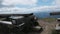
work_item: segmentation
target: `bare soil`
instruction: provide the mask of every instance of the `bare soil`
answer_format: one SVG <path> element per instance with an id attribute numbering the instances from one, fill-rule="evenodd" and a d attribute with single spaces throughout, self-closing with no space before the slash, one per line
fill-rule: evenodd
<path id="1" fill-rule="evenodd" d="M 41 34 L 52 34 L 52 30 L 56 29 L 55 28 L 55 25 L 58 23 L 55 21 L 51 23 L 41 20 L 37 21 L 39 22 L 39 26 L 40 24 L 43 28 L 43 32 L 42 30 Z"/>
<path id="2" fill-rule="evenodd" d="M 54 30 L 57 23 L 58 25 L 58 22 L 56 21 L 54 21 L 50 23 L 46 21 L 42 20 L 38 20 L 39 25 L 43 28 L 43 31 L 38 33 L 39 32 L 32 32 L 28 34 L 52 34 L 52 30 Z"/>

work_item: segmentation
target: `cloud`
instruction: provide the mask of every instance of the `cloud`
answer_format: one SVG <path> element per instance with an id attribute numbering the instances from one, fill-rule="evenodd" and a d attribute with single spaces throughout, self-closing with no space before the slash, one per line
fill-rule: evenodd
<path id="1" fill-rule="evenodd" d="M 37 1 L 38 0 L 5 0 L 1 3 L 4 5 L 14 5 L 18 4 L 25 5 L 35 5 Z"/>
<path id="2" fill-rule="evenodd" d="M 56 6 L 40 6 L 40 7 L 28 8 L 16 8 L 18 7 L 11 8 L 13 7 L 9 8 L 4 7 L 6 8 L 0 8 L 0 13 L 1 11 L 0 15 L 2 13 L 29 13 L 37 11 L 35 12 L 39 11 L 40 12 L 45 11 L 43 12 L 51 10 L 49 11 L 56 11 L 60 10 L 60 7 Z"/>
<path id="3" fill-rule="evenodd" d="M 55 0 L 55 4 L 59 6 L 60 6 L 60 0 Z"/>
<path id="4" fill-rule="evenodd" d="M 60 6 L 60 0 L 55 0 L 53 3 L 54 5 L 59 6 Z"/>
<path id="5" fill-rule="evenodd" d="M 0 13 L 1 14 L 1 13 L 30 13 L 30 12 L 36 12 L 39 11 L 39 12 L 42 12 L 42 11 L 60 11 L 60 6 L 59 6 L 60 5 L 60 2 L 59 2 L 60 0 L 55 0 L 53 3 L 54 5 L 51 5 L 51 6 L 46 6 L 46 5 L 45 6 L 37 6 L 37 7 L 32 7 L 32 8 L 3 7 L 3 8 L 0 8 L 0 12 L 2 12 Z M 19 3 L 19 4 L 24 4 L 24 5 L 32 5 L 32 4 L 36 4 L 36 1 L 35 0 L 33 1 L 33 0 L 28 1 L 28 0 L 24 0 L 24 1 L 23 0 L 19 0 L 19 2 L 18 2 L 18 0 L 15 1 L 13 0 L 13 1 L 12 0 L 11 1 L 10 0 L 6 0 L 2 2 L 5 5 L 13 5 L 13 4 L 18 4 Z M 10 1 L 9 3 L 8 1 Z M 14 1 L 14 2 L 13 2 Z M 17 1 L 17 2 L 16 1 Z M 24 2 L 25 1 L 25 2 Z M 31 1 L 32 1 L 32 2 Z M 11 3 L 12 2 L 12 3 Z M 30 3 L 31 2 L 31 3 Z M 5 4 L 4 3 L 5 3 Z"/>

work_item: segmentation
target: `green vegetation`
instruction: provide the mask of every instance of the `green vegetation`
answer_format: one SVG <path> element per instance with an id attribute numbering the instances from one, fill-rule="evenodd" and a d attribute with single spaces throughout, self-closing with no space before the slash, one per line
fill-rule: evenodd
<path id="1" fill-rule="evenodd" d="M 43 18 L 40 20 L 48 21 L 46 22 L 51 22 L 56 21 L 56 18 Z"/>
<path id="2" fill-rule="evenodd" d="M 54 30 L 53 29 L 52 34 L 60 34 L 60 32 Z"/>

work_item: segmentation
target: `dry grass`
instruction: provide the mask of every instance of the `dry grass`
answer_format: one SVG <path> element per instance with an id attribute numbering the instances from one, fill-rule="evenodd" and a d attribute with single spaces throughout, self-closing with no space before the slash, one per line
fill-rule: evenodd
<path id="1" fill-rule="evenodd" d="M 56 18 L 44 18 L 40 20 L 43 20 L 47 22 L 51 22 L 56 21 Z"/>

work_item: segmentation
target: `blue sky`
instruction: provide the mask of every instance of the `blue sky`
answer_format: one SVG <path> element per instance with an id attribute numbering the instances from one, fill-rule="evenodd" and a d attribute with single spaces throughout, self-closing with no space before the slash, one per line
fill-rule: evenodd
<path id="1" fill-rule="evenodd" d="M 37 0 L 36 6 L 31 5 L 33 6 L 28 5 L 18 4 L 15 5 L 15 7 L 26 8 L 36 7 L 41 6 L 48 6 L 53 5 L 55 4 L 51 4 L 55 1 L 53 0 L 45 0 L 47 1 L 43 0 Z"/>
<path id="2" fill-rule="evenodd" d="M 55 1 L 53 0 L 45 0 L 47 1 L 42 0 L 38 0 L 37 5 L 40 6 L 49 5 L 47 6 L 52 5 L 54 5 L 51 3 Z"/>
<path id="3" fill-rule="evenodd" d="M 42 11 L 40 12 L 45 11 L 52 10 L 52 11 L 56 10 L 60 10 L 60 0 L 0 0 L 0 11 L 10 11 L 14 12 L 12 11 L 23 12 L 31 12 L 38 11 Z"/>
<path id="4" fill-rule="evenodd" d="M 10 4 L 10 5 L 14 5 L 15 7 L 36 7 L 36 6 L 50 6 L 50 5 L 55 5 L 53 3 L 55 0 L 34 0 L 34 1 L 31 0 L 30 3 L 29 3 L 29 0 L 26 0 L 24 5 L 24 0 L 18 0 L 17 2 L 14 2 L 14 0 L 10 1 L 10 0 L 3 0 L 3 1 L 1 0 L 2 2 L 1 2 L 3 5 L 7 5 L 8 6 Z M 18 1 L 22 1 L 20 4 Z M 36 4 L 35 6 L 34 4 Z M 34 1 L 36 1 L 34 2 Z M 29 4 L 31 4 L 29 5 Z M 12 1 L 13 1 L 13 2 Z M 12 3 L 11 3 L 12 2 Z M 14 3 L 14 4 L 13 3 Z M 17 3 L 17 4 L 16 4 Z"/>

